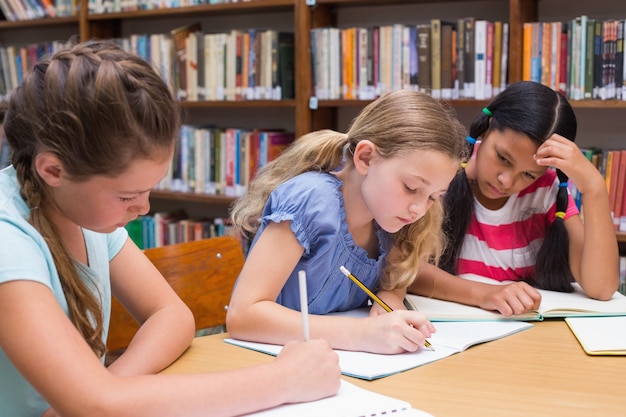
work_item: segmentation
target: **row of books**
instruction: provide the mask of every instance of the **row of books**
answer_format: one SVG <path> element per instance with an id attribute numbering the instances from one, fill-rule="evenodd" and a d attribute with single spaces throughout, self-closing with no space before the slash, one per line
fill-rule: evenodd
<path id="1" fill-rule="evenodd" d="M 244 30 L 234 30 L 224 33 L 202 33 L 200 23 L 175 28 L 169 34 L 136 34 L 120 41 L 124 47 L 138 54 L 158 68 L 164 79 L 169 80 L 179 100 L 195 101 L 202 100 L 270 100 L 293 99 L 295 95 L 294 84 L 294 33 L 265 30 L 250 29 Z"/>
<path id="2" fill-rule="evenodd" d="M 78 11 L 78 0 L 0 0 L 0 10 L 6 20 L 10 21 L 31 20 L 52 17 L 64 17 L 77 15 Z"/>
<path id="3" fill-rule="evenodd" d="M 214 237 L 228 235 L 239 236 L 228 218 L 196 219 L 190 219 L 184 211 L 177 211 L 175 212 L 157 212 L 151 215 L 142 216 L 130 222 L 125 226 L 131 238 L 139 248 L 145 249 L 173 244 L 199 240 Z"/>
<path id="4" fill-rule="evenodd" d="M 195 6 L 209 4 L 221 4 L 247 2 L 256 0 L 89 0 L 88 9 L 90 14 L 112 13 L 142 10 L 147 10 L 171 8 Z"/>
<path id="5" fill-rule="evenodd" d="M 202 34 L 199 23 L 174 29 L 170 33 L 158 34 L 135 34 L 125 38 L 111 39 L 124 48 L 151 62 L 169 84 L 179 100 L 187 101 L 210 100 L 272 100 L 291 99 L 295 98 L 294 65 L 294 34 L 273 30 L 233 30 L 227 33 Z M 6 100 L 11 90 L 21 84 L 24 73 L 43 57 L 69 46 L 67 42 L 56 41 L 48 43 L 0 47 L 0 100 Z"/>
<path id="6" fill-rule="evenodd" d="M 540 82 L 560 92 L 571 100 L 594 99 L 609 99 L 626 100 L 626 70 L 624 48 L 624 37 L 625 19 L 595 19 L 583 16 L 564 22 L 537 22 L 525 23 L 523 27 L 523 79 Z"/>
<path id="7" fill-rule="evenodd" d="M 0 46 L 0 101 L 6 101 L 10 92 L 15 88 L 21 84 L 24 74 L 31 69 L 39 60 L 45 56 L 49 56 L 59 50 L 69 47 L 70 43 L 62 41 L 53 41 L 48 43 L 34 44 L 20 47 L 14 46 Z"/>
<path id="8" fill-rule="evenodd" d="M 223 129 L 183 126 L 179 143 L 167 174 L 157 188 L 163 190 L 212 194 L 239 197 L 246 191 L 249 182 L 256 172 L 274 158 L 295 140 L 294 132 L 275 130 L 269 131 L 232 128 Z"/>
<path id="9" fill-rule="evenodd" d="M 609 196 L 609 202 L 615 230 L 626 233 L 626 149 L 615 149 L 583 148 L 582 152 L 598 169 L 603 176 L 604 176 Z M 581 208 L 581 200 L 582 196 L 576 189 L 573 184 L 570 188 L 573 196 L 579 208 Z"/>
<path id="10" fill-rule="evenodd" d="M 454 22 L 431 18 L 430 23 L 414 25 L 397 24 L 371 27 L 354 27 L 342 29 L 333 27 L 311 29 L 311 48 L 314 77 L 315 94 L 318 99 L 354 99 L 371 100 L 388 91 L 400 89 L 414 89 L 430 93 L 434 98 L 449 99 L 490 99 L 507 86 L 509 23 L 466 17 Z"/>

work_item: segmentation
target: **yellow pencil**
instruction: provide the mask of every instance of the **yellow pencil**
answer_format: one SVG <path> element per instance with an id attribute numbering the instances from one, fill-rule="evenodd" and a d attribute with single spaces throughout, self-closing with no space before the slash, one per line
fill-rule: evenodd
<path id="1" fill-rule="evenodd" d="M 394 310 L 375 294 L 364 284 L 346 268 L 342 265 L 340 268 L 341 272 L 349 278 L 367 294 L 371 298 L 383 308 L 388 312 L 392 312 Z M 430 343 L 425 339 L 425 346 L 433 350 Z"/>

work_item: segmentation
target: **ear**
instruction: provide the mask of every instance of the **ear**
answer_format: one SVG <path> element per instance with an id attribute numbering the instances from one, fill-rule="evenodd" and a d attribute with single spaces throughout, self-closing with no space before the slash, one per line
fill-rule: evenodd
<path id="1" fill-rule="evenodd" d="M 62 162 L 53 154 L 49 152 L 44 152 L 39 154 L 35 158 L 35 168 L 38 174 L 49 186 L 54 187 L 59 186 L 61 182 L 61 177 L 63 170 Z"/>
<path id="2" fill-rule="evenodd" d="M 376 146 L 372 142 L 368 140 L 362 140 L 357 143 L 354 152 L 353 157 L 353 161 L 356 169 L 360 174 L 365 175 L 367 174 L 369 168 L 375 160 L 375 159 L 379 157 Z"/>

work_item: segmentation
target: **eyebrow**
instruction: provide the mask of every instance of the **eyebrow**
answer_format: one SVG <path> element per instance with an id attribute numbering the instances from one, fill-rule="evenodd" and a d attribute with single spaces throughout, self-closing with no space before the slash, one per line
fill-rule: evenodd
<path id="1" fill-rule="evenodd" d="M 141 194 L 152 191 L 155 188 L 151 188 L 147 190 L 133 190 L 121 191 L 118 193 L 123 194 Z"/>
<path id="2" fill-rule="evenodd" d="M 513 162 L 514 164 L 516 161 L 516 159 L 512 157 L 512 156 L 509 152 L 505 151 L 498 151 L 500 154 L 508 160 Z M 544 175 L 543 174 L 543 172 L 538 170 L 523 170 L 526 172 L 534 174 L 538 176 Z"/>
<path id="3" fill-rule="evenodd" d="M 429 186 L 432 184 L 422 176 L 417 174 L 410 174 L 410 175 L 418 180 L 419 180 L 424 184 L 428 186 Z"/>

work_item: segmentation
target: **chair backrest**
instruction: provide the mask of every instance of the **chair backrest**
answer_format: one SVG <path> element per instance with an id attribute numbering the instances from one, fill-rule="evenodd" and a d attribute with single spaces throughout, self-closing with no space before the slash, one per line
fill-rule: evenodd
<path id="1" fill-rule="evenodd" d="M 244 256 L 240 242 L 232 236 L 223 236 L 171 245 L 144 250 L 147 256 L 162 274 L 182 300 L 186 303 L 194 314 L 197 330 L 225 324 L 226 310 L 234 284 L 243 266 Z M 107 342 L 107 351 L 115 351 L 127 347 L 139 327 L 137 323 L 117 300 L 112 298 L 111 317 Z"/>

